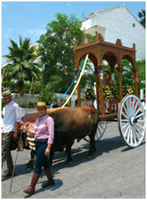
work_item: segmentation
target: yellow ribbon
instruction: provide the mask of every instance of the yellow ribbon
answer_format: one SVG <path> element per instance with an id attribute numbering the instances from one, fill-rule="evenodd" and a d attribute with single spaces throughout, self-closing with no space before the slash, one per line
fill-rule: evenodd
<path id="1" fill-rule="evenodd" d="M 78 80 L 73 90 L 70 95 L 66 101 L 62 106 L 61 108 L 64 108 L 65 106 L 68 102 L 76 89 L 80 81 L 83 74 L 83 72 L 85 68 L 88 58 L 89 54 L 87 54 L 84 64 L 82 69 Z"/>

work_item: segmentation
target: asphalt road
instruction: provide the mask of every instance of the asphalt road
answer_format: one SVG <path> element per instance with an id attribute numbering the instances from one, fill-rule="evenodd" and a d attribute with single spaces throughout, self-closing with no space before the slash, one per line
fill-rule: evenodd
<path id="1" fill-rule="evenodd" d="M 138 147 L 134 149 L 130 149 L 123 141 L 118 130 L 118 126 L 117 122 L 108 122 L 104 135 L 98 143 L 96 143 L 97 153 L 89 160 L 85 159 L 89 148 L 89 143 L 82 139 L 79 143 L 75 142 L 72 148 L 73 161 L 73 165 L 66 165 L 66 154 L 63 152 L 56 152 L 54 158 L 52 169 L 53 174 L 56 185 L 49 188 L 41 188 L 41 184 L 45 182 L 46 178 L 44 172 L 43 172 L 36 186 L 36 192 L 31 197 L 22 192 L 29 186 L 33 172 L 33 170 L 27 170 L 26 165 L 29 160 L 30 155 L 30 151 L 26 150 L 18 153 L 16 169 L 16 175 L 13 179 L 11 191 L 9 194 L 11 178 L 3 179 L 1 184 L 2 188 L 1 193 L 2 198 L 75 198 L 145 198 L 145 141 Z M 14 161 L 16 157 L 16 151 L 12 151 Z M 4 172 L 6 169 L 6 163 L 3 168 Z"/>

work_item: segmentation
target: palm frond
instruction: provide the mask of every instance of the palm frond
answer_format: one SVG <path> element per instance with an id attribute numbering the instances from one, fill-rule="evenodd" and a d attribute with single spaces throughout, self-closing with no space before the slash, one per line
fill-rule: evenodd
<path id="1" fill-rule="evenodd" d="M 23 37 L 19 36 L 19 44 L 21 48 L 23 41 L 22 43 L 22 38 Z"/>
<path id="2" fill-rule="evenodd" d="M 17 45 L 11 38 L 10 41 L 12 45 L 13 48 L 17 47 Z"/>

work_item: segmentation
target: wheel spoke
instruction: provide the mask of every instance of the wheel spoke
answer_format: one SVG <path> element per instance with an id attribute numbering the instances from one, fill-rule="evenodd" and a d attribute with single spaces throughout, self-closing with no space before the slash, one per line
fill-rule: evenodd
<path id="1" fill-rule="evenodd" d="M 134 110 L 133 108 L 133 115 L 134 115 L 137 107 L 139 103 L 137 100 Z"/>
<path id="2" fill-rule="evenodd" d="M 97 139 L 99 136 L 97 132 L 96 131 L 95 138 L 97 135 Z"/>
<path id="3" fill-rule="evenodd" d="M 99 128 L 98 126 L 97 128 L 99 133 L 101 133 L 100 129 Z"/>
<path id="4" fill-rule="evenodd" d="M 130 142 L 132 146 L 133 143 L 133 134 L 132 127 L 130 128 L 131 130 L 130 137 L 131 141 Z"/>
<path id="5" fill-rule="evenodd" d="M 121 114 L 126 118 L 129 120 L 129 117 L 125 114 L 122 112 Z"/>
<path id="6" fill-rule="evenodd" d="M 134 113 L 134 110 L 135 98 L 133 98 L 132 106 L 132 110 Z"/>
<path id="7" fill-rule="evenodd" d="M 131 129 L 129 125 L 129 128 L 127 136 L 127 143 L 129 143 L 130 135 L 131 130 L 129 129 Z"/>
<path id="8" fill-rule="evenodd" d="M 134 127 L 132 127 L 132 132 L 133 136 L 132 134 L 134 140 L 135 146 L 137 143 L 136 137 L 139 141 L 138 136 L 136 132 Z"/>
<path id="9" fill-rule="evenodd" d="M 125 131 L 124 135 L 124 139 L 126 137 L 129 130 L 130 126 L 128 126 Z"/>
<path id="10" fill-rule="evenodd" d="M 140 119 L 139 118 L 138 122 L 144 123 L 145 121 L 146 120 Z"/>
<path id="11" fill-rule="evenodd" d="M 143 132 L 144 134 L 143 130 L 141 131 L 136 125 L 135 127 L 136 129 L 141 136 L 142 138 Z"/>
<path id="12" fill-rule="evenodd" d="M 138 118 L 144 115 L 144 113 L 141 113 L 134 118 Z"/>
<path id="13" fill-rule="evenodd" d="M 143 128 L 140 124 L 136 123 L 136 126 L 143 130 L 144 130 L 144 126 Z"/>
<path id="14" fill-rule="evenodd" d="M 103 129 L 105 128 L 100 124 L 97 126 L 99 126 Z"/>
<path id="15" fill-rule="evenodd" d="M 127 106 L 126 108 L 124 104 L 124 107 L 123 107 L 127 115 L 130 116 L 129 108 Z"/>
<path id="16" fill-rule="evenodd" d="M 130 109 L 129 101 L 127 99 L 125 106 L 126 104 L 126 109 L 129 110 L 129 115 L 130 117 L 130 112 L 129 107 Z"/>
<path id="17" fill-rule="evenodd" d="M 125 122 L 129 122 L 129 120 L 127 119 L 123 119 L 120 121 Z"/>
<path id="18" fill-rule="evenodd" d="M 131 100 L 131 96 L 129 99 L 129 108 L 131 109 L 129 109 L 131 113 L 129 114 L 131 114 L 133 110 L 131 104 L 132 106 Z"/>
<path id="19" fill-rule="evenodd" d="M 137 140 L 138 138 L 138 142 L 140 140 L 140 136 L 138 134 L 138 130 L 136 129 L 136 125 L 134 128 L 134 135 L 135 133 Z M 142 136 L 142 135 L 141 134 L 141 136 Z"/>
<path id="20" fill-rule="evenodd" d="M 141 109 L 140 106 L 135 113 L 134 116 L 136 116 Z"/>
<path id="21" fill-rule="evenodd" d="M 129 123 L 125 123 L 122 127 L 122 129 L 127 128 L 125 127 L 129 125 Z"/>

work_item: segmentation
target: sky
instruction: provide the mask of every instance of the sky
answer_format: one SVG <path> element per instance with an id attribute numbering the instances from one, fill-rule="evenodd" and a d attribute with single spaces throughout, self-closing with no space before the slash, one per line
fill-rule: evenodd
<path id="1" fill-rule="evenodd" d="M 124 4 L 125 4 L 127 8 L 135 17 L 139 22 L 138 12 L 141 12 L 142 10 L 146 10 L 146 1 L 54 1 L 11 1 L 1 1 L 1 58 L 1 64 L 5 63 L 6 59 L 2 57 L 4 55 L 9 54 L 8 46 L 11 46 L 10 39 L 14 40 L 19 46 L 19 36 L 21 36 L 23 40 L 26 38 L 31 38 L 31 44 L 34 44 L 40 37 L 40 35 L 46 32 L 46 27 L 48 23 L 56 19 L 55 15 L 59 12 L 60 13 L 68 15 L 75 14 L 76 18 L 82 21 L 82 16 L 83 12 L 87 19 L 91 16 L 88 15 L 94 11 L 110 8 Z"/>

